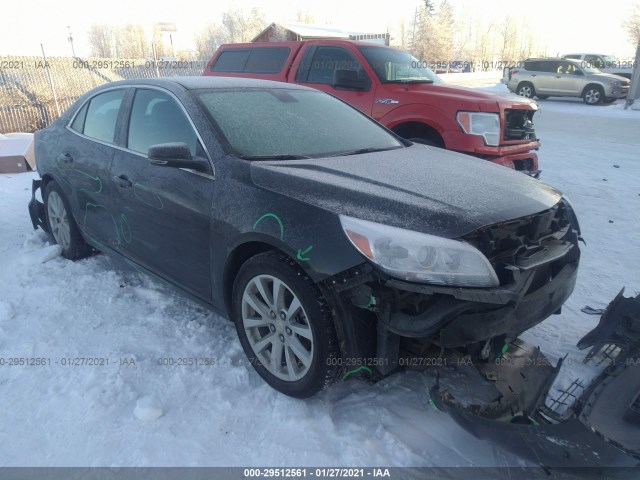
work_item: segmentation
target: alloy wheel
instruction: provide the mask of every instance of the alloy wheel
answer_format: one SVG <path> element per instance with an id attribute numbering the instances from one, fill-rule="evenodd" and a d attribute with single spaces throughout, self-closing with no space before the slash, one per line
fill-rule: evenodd
<path id="1" fill-rule="evenodd" d="M 47 214 L 51 231 L 57 243 L 62 246 L 65 250 L 69 248 L 71 240 L 70 227 L 68 215 L 61 196 L 55 191 L 51 191 L 47 200 Z"/>
<path id="2" fill-rule="evenodd" d="M 314 353 L 314 336 L 304 309 L 297 296 L 282 280 L 270 275 L 258 275 L 251 279 L 245 287 L 242 298 L 242 321 L 248 341 L 256 357 L 271 374 L 284 381 L 296 381 L 304 377 L 311 367 Z"/>

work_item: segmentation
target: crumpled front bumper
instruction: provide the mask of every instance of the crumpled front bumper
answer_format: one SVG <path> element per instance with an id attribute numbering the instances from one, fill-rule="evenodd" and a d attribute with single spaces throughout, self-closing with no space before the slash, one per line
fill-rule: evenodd
<path id="1" fill-rule="evenodd" d="M 531 462 L 544 467 L 640 467 L 640 296 L 624 298 L 621 291 L 601 317 L 600 324 L 578 343 L 580 349 L 592 347 L 584 362 L 599 358 L 608 362 L 608 366 L 587 387 L 577 381 L 553 399 L 549 391 L 562 365 L 562 359 L 555 366 L 537 349 L 518 340 L 510 345 L 508 351 L 492 365 L 477 366 L 481 376 L 492 381 L 499 393 L 496 400 L 483 404 L 463 404 L 438 383 L 431 388 L 431 398 L 437 407 L 448 414 L 461 426 L 478 438 L 489 440 L 501 447 Z M 558 406 L 574 399 L 573 403 L 562 413 L 558 413 Z"/>
<path id="2" fill-rule="evenodd" d="M 48 228 L 46 223 L 45 212 L 43 203 L 37 200 L 36 195 L 37 190 L 41 188 L 42 180 L 33 180 L 32 185 L 32 196 L 28 206 L 30 216 L 34 229 L 41 228 L 48 233 Z"/>

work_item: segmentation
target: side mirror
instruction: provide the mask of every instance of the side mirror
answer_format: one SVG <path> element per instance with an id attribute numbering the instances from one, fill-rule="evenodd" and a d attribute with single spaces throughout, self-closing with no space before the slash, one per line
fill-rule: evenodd
<path id="1" fill-rule="evenodd" d="M 152 165 L 179 168 L 186 168 L 207 173 L 211 172 L 209 164 L 206 160 L 192 157 L 190 150 L 186 143 L 178 142 L 172 143 L 157 144 L 150 146 L 148 150 L 148 160 Z"/>
<path id="2" fill-rule="evenodd" d="M 370 83 L 364 78 L 360 78 L 357 71 L 351 70 L 338 69 L 334 71 L 332 86 L 335 88 L 342 88 L 352 90 L 366 90 Z"/>

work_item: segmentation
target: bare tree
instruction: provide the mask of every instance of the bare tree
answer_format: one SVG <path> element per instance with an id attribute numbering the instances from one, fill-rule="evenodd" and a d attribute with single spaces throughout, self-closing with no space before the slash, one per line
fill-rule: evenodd
<path id="1" fill-rule="evenodd" d="M 111 26 L 103 24 L 93 24 L 89 29 L 88 34 L 88 38 L 92 56 L 99 57 L 113 57 L 114 52 L 112 43 L 113 37 L 113 29 Z"/>
<path id="2" fill-rule="evenodd" d="M 635 46 L 640 45 L 640 2 L 636 2 L 633 7 L 628 18 L 624 21 L 622 25 L 626 31 L 631 42 Z"/>
<path id="3" fill-rule="evenodd" d="M 263 13 L 258 8 L 253 8 L 248 14 L 240 10 L 231 10 L 224 12 L 220 24 L 212 23 L 196 35 L 196 47 L 200 58 L 205 59 L 209 59 L 220 45 L 226 43 L 238 43 L 249 42 L 259 33 L 263 30 L 266 25 Z"/>
<path id="4" fill-rule="evenodd" d="M 150 49 L 146 34 L 142 25 L 134 24 L 128 24 L 123 27 L 116 29 L 116 49 L 117 55 L 121 58 L 143 58 L 150 53 Z"/>

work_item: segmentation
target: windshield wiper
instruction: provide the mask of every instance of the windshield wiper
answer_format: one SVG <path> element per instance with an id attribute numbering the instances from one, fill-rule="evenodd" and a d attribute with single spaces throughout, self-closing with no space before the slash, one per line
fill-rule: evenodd
<path id="1" fill-rule="evenodd" d="M 428 79 L 412 79 L 410 80 L 390 80 L 383 82 L 385 83 L 398 84 L 405 84 L 424 83 L 430 84 L 434 83 L 434 80 Z"/>
<path id="2" fill-rule="evenodd" d="M 359 149 L 350 151 L 342 152 L 329 156 L 331 157 L 346 156 L 362 154 L 376 152 L 391 150 L 395 149 L 402 148 L 402 146 L 396 147 L 383 147 L 371 148 L 373 147 Z"/>
<path id="3" fill-rule="evenodd" d="M 247 160 L 290 160 L 305 159 L 309 159 L 313 157 L 303 155 L 291 154 L 283 154 L 279 155 L 241 155 L 238 157 Z"/>

